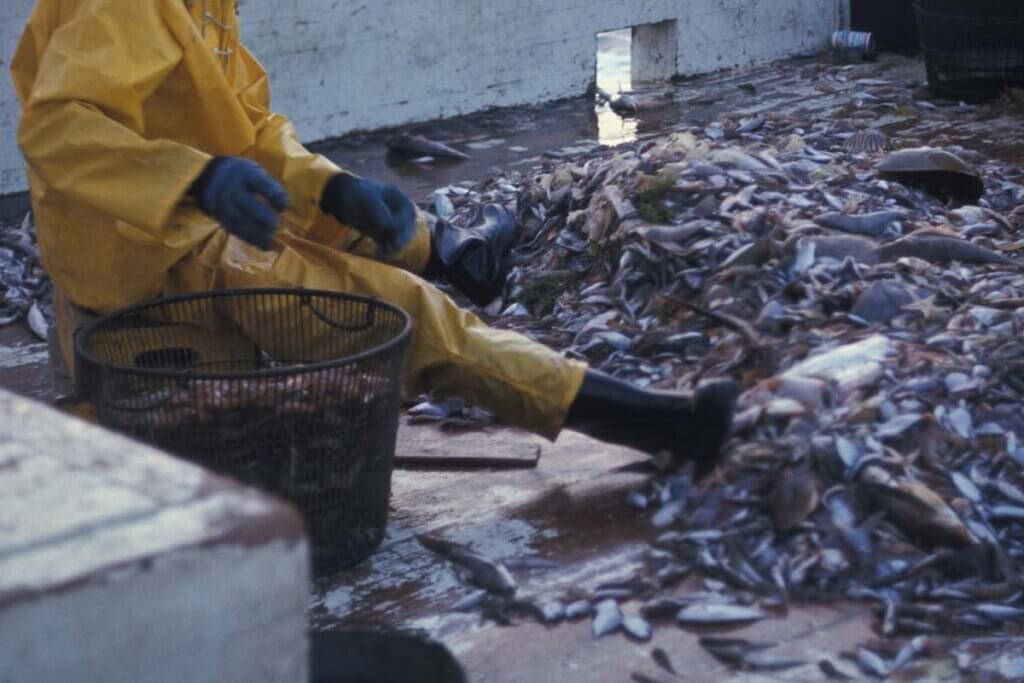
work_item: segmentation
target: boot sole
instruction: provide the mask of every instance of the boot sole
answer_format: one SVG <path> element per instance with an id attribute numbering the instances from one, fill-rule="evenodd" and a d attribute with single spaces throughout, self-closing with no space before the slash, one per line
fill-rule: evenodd
<path id="1" fill-rule="evenodd" d="M 731 436 L 734 411 L 739 392 L 739 386 L 734 380 L 723 379 L 709 382 L 698 389 L 695 399 L 695 423 L 700 426 L 696 438 L 690 441 L 689 456 L 695 461 L 695 473 L 698 479 L 707 476 L 717 467 L 721 460 L 723 446 Z"/>

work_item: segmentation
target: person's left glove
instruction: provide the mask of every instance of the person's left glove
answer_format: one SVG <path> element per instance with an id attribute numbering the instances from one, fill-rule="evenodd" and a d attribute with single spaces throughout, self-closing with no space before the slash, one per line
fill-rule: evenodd
<path id="1" fill-rule="evenodd" d="M 384 257 L 392 255 L 400 251 L 411 242 L 415 234 L 417 218 L 415 204 L 397 188 L 367 179 L 343 173 L 335 176 L 328 181 L 322 196 L 321 207 L 324 212 L 374 240 L 379 248 L 379 255 Z"/>
<path id="2" fill-rule="evenodd" d="M 269 250 L 279 222 L 278 214 L 288 207 L 288 197 L 286 191 L 264 168 L 254 161 L 237 157 L 217 157 L 208 164 L 189 191 L 204 212 L 217 220 L 226 231 L 263 250 Z"/>

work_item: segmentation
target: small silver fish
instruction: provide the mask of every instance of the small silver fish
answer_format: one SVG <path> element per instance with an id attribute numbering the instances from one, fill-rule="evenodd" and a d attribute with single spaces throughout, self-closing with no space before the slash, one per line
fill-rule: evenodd
<path id="1" fill-rule="evenodd" d="M 27 315 L 27 322 L 32 332 L 42 340 L 47 340 L 49 336 L 49 325 L 37 302 L 33 303 Z"/>
<path id="2" fill-rule="evenodd" d="M 588 600 L 579 600 L 567 605 L 565 612 L 565 617 L 573 622 L 591 616 L 593 612 L 593 608 L 591 604 Z"/>
<path id="3" fill-rule="evenodd" d="M 433 207 L 437 216 L 443 219 L 449 219 L 455 212 L 455 208 L 453 203 L 446 193 L 438 192 L 434 194 Z"/>
<path id="4" fill-rule="evenodd" d="M 735 624 L 754 622 L 766 618 L 765 613 L 756 608 L 724 604 L 697 604 L 683 608 L 677 615 L 677 621 L 682 625 Z"/>
<path id="5" fill-rule="evenodd" d="M 592 625 L 593 638 L 601 638 L 617 631 L 623 624 L 623 615 L 616 601 L 608 599 L 601 602 L 597 605 Z"/>
<path id="6" fill-rule="evenodd" d="M 815 218 L 815 223 L 823 227 L 851 234 L 878 237 L 886 233 L 890 226 L 905 218 L 905 213 L 896 211 L 880 211 L 874 213 L 855 215 L 851 215 L 835 212 L 825 213 Z"/>
<path id="7" fill-rule="evenodd" d="M 647 642 L 653 637 L 653 629 L 650 623 L 640 617 L 632 616 L 628 616 L 623 619 L 622 624 L 623 629 L 627 636 L 640 642 Z"/>
<path id="8" fill-rule="evenodd" d="M 489 593 L 483 590 L 479 590 L 468 595 L 457 602 L 451 607 L 451 611 L 458 612 L 470 612 L 479 608 L 484 602 Z"/>
<path id="9" fill-rule="evenodd" d="M 856 656 L 856 661 L 864 673 L 883 679 L 889 676 L 890 672 L 890 668 L 878 654 L 864 647 L 860 647 L 857 651 Z"/>
<path id="10" fill-rule="evenodd" d="M 566 607 L 560 602 L 554 601 L 541 604 L 540 609 L 544 623 L 551 624 L 557 623 L 566 617 Z"/>

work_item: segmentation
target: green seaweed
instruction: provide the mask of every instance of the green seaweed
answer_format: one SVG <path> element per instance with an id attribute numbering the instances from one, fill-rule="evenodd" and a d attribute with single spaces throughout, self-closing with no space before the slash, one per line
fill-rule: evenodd
<path id="1" fill-rule="evenodd" d="M 517 298 L 519 302 L 532 312 L 539 315 L 547 313 L 552 307 L 556 299 L 563 293 L 578 279 L 578 275 L 569 271 L 553 271 L 525 281 L 522 286 L 522 290 Z"/>
<path id="2" fill-rule="evenodd" d="M 652 223 L 670 223 L 674 217 L 674 212 L 664 205 L 664 201 L 672 192 L 674 188 L 674 179 L 660 176 L 649 176 L 643 180 L 641 188 L 634 198 L 634 202 L 639 216 L 645 221 Z"/>

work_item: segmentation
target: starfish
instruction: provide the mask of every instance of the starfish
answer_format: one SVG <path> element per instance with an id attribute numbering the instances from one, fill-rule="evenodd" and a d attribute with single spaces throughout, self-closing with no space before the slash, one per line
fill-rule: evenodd
<path id="1" fill-rule="evenodd" d="M 903 305 L 901 308 L 906 311 L 911 312 L 917 312 L 923 315 L 924 319 L 928 321 L 938 318 L 947 313 L 949 309 L 935 304 L 936 295 L 932 295 L 925 298 L 921 298 L 914 295 L 914 303 Z"/>

